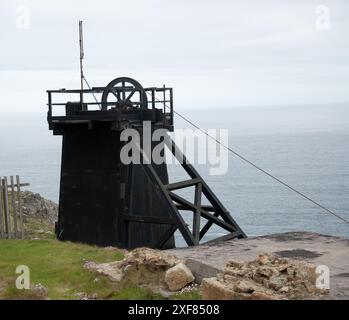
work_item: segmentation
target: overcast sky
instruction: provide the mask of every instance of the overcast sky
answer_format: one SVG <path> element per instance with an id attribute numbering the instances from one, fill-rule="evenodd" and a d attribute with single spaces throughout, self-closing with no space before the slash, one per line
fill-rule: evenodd
<path id="1" fill-rule="evenodd" d="M 136 1 L 40 0 L 0 0 L 0 38 L 1 42 L 0 61 L 0 91 L 1 99 L 0 112 L 40 112 L 46 103 L 46 89 L 79 87 L 78 34 L 78 19 L 84 20 L 85 38 L 85 74 L 92 86 L 102 86 L 119 76 L 133 76 L 145 86 L 160 86 L 164 84 L 174 87 L 176 107 L 180 110 L 187 108 L 207 108 L 270 105 L 278 106 L 298 104 L 345 103 L 349 101 L 349 0 L 318 1 L 308 0 L 283 1 L 279 0 L 220 1 L 184 0 L 160 1 L 140 0 Z M 319 20 L 324 12 L 319 5 L 325 5 L 329 10 L 329 28 L 319 28 Z"/>

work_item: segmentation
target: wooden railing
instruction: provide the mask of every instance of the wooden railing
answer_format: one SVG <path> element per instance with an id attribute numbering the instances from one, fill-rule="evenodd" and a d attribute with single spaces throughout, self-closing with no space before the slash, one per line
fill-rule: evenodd
<path id="1" fill-rule="evenodd" d="M 21 187 L 30 186 L 26 183 L 21 184 L 19 175 L 15 177 L 12 176 L 8 177 L 0 177 L 0 239 L 24 239 L 25 234 L 24 225 L 23 215 L 22 210 L 21 191 Z"/>

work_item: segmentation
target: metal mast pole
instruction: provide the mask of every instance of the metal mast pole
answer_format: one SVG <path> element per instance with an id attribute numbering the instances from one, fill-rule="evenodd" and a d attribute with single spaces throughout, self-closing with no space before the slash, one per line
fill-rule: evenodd
<path id="1" fill-rule="evenodd" d="M 80 56 L 80 82 L 81 88 L 80 99 L 81 105 L 83 102 L 83 81 L 84 77 L 83 72 L 83 61 L 84 57 L 83 38 L 83 21 L 79 21 L 79 38 Z"/>

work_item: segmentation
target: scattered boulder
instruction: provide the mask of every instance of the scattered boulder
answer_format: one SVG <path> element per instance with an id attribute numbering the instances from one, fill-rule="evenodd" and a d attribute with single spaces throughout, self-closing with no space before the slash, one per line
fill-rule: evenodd
<path id="1" fill-rule="evenodd" d="M 122 280 L 123 274 L 122 276 L 122 271 L 120 267 L 121 262 L 117 261 L 109 263 L 96 264 L 95 262 L 91 262 L 89 261 L 84 264 L 85 269 L 92 270 L 109 277 L 111 281 L 117 282 Z"/>
<path id="2" fill-rule="evenodd" d="M 211 278 L 206 278 L 202 280 L 201 287 L 201 292 L 203 296 L 203 299 L 208 300 L 232 300 L 235 298 L 235 294 L 234 289 L 230 286 L 229 286 L 223 281 L 218 280 L 215 276 Z"/>
<path id="3" fill-rule="evenodd" d="M 319 289 L 315 287 L 316 279 L 315 266 L 302 261 L 290 260 L 270 255 L 259 255 L 255 261 L 243 262 L 230 261 L 221 273 L 214 277 L 202 279 L 201 290 L 203 299 L 212 300 L 266 300 L 305 299 L 317 299 L 325 297 L 328 291 Z M 122 284 L 147 287 L 153 291 L 168 296 L 176 292 L 182 291 L 194 282 L 195 278 L 190 270 L 182 261 L 172 254 L 162 251 L 145 248 L 139 248 L 126 253 L 124 260 L 110 263 L 97 264 L 93 262 L 87 262 L 84 267 L 107 276 L 112 280 Z"/>
<path id="4" fill-rule="evenodd" d="M 51 201 L 47 200 L 40 196 L 40 194 L 34 193 L 27 191 L 21 192 L 21 197 L 22 211 L 25 217 L 32 217 L 44 220 L 52 224 L 54 224 L 57 219 L 58 215 L 58 205 Z"/>
<path id="5" fill-rule="evenodd" d="M 28 297 L 25 298 L 36 300 L 46 300 L 48 297 L 48 289 L 43 285 L 39 283 L 37 284 L 33 284 L 30 286 L 30 290 L 27 292 L 24 290 L 23 289 L 24 296 L 24 298 L 27 293 Z"/>
<path id="6" fill-rule="evenodd" d="M 257 259 L 258 263 L 262 265 L 265 265 L 269 263 L 270 261 L 269 256 L 265 254 L 262 254 L 258 256 Z"/>
<path id="7" fill-rule="evenodd" d="M 299 261 L 282 259 L 275 256 L 263 254 L 258 256 L 256 260 L 244 263 L 232 261 L 227 264 L 223 272 L 212 278 L 203 279 L 201 290 L 204 299 L 213 300 L 220 299 L 230 300 L 234 299 L 241 300 L 260 300 L 273 299 L 277 300 L 284 299 L 314 299 L 323 298 L 329 291 L 316 288 L 316 267 L 308 263 Z"/>
<path id="8" fill-rule="evenodd" d="M 107 276 L 113 281 L 123 284 L 148 287 L 155 292 L 167 293 L 169 289 L 172 291 L 178 291 L 195 280 L 190 270 L 184 265 L 180 259 L 173 255 L 163 251 L 146 248 L 139 248 L 126 253 L 124 260 L 109 263 L 97 264 L 93 262 L 85 262 L 85 268 Z"/>
<path id="9" fill-rule="evenodd" d="M 171 291 L 176 291 L 180 290 L 188 285 L 194 281 L 194 277 L 191 271 L 185 264 L 181 263 L 180 263 L 167 270 L 165 274 L 165 282 L 168 286 Z"/>

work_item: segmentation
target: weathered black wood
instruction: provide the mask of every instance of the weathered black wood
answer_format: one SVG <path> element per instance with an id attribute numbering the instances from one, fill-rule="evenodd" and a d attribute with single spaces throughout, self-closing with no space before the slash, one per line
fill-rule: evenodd
<path id="1" fill-rule="evenodd" d="M 143 149 L 143 145 L 137 146 L 141 155 L 142 164 L 134 164 L 124 165 L 120 159 L 121 149 L 125 143 L 120 140 L 120 134 L 126 128 L 134 128 L 142 135 L 144 121 L 151 121 L 152 131 L 160 128 L 173 132 L 173 92 L 171 88 L 143 88 L 137 81 L 127 78 L 118 78 L 105 87 L 98 87 L 88 90 L 63 90 L 48 91 L 49 100 L 48 124 L 54 134 L 63 136 L 59 214 L 58 224 L 56 228 L 58 239 L 90 243 L 98 245 L 116 245 L 120 247 L 133 248 L 141 246 L 154 246 L 160 248 L 174 248 L 174 232 L 178 229 L 189 246 L 196 245 L 214 223 L 230 232 L 240 232 L 241 237 L 245 235 L 225 208 L 192 165 L 169 137 L 165 138 L 165 143 L 192 179 L 169 184 L 166 164 L 156 165 Z M 83 93 L 103 92 L 102 110 L 95 110 L 95 105 L 101 105 L 97 102 L 73 103 L 53 103 L 53 94 L 76 93 Z M 172 191 L 195 186 L 194 202 L 175 195 Z M 193 212 L 193 230 L 188 227 L 179 210 Z M 53 116 L 52 108 L 61 105 L 66 105 L 66 116 Z M 106 99 L 110 93 L 118 99 L 117 103 Z M 209 220 L 201 230 L 201 217 Z M 204 196 L 208 199 L 210 205 L 201 205 Z M 156 96 L 156 92 L 164 93 L 159 101 Z M 155 107 L 160 103 L 164 105 L 162 109 Z M 150 151 L 160 143 L 155 142 Z M 141 96 L 136 102 L 137 97 L 136 92 Z M 151 95 L 149 101 L 146 94 Z"/>
<path id="2" fill-rule="evenodd" d="M 59 206 L 59 217 L 56 231 L 60 240 L 89 243 L 102 246 L 117 246 L 130 249 L 142 246 L 150 247 L 161 238 L 163 233 L 167 230 L 168 224 L 146 223 L 122 219 L 121 215 L 145 215 L 144 221 L 149 216 L 164 217 L 170 219 L 167 206 L 155 190 L 153 182 L 149 179 L 141 164 L 125 165 L 121 163 L 120 154 L 123 144 L 120 140 L 121 130 L 111 130 L 110 123 L 96 122 L 91 130 L 86 127 L 75 124 L 68 125 L 63 131 L 62 162 L 60 197 Z M 165 165 L 151 165 L 164 184 L 168 184 L 167 169 Z M 164 247 L 169 248 L 174 248 L 174 238 L 172 237 Z"/>
<path id="3" fill-rule="evenodd" d="M 174 233 L 176 232 L 177 228 L 175 225 L 173 225 L 168 228 L 168 229 L 163 235 L 163 237 L 157 241 L 154 245 L 155 248 L 160 248 L 160 249 L 164 247 L 164 246 L 168 241 L 172 236 L 173 238 Z"/>
<path id="4" fill-rule="evenodd" d="M 231 217 L 229 213 L 219 201 L 198 173 L 188 161 L 184 155 L 169 138 L 165 139 L 165 143 L 174 154 L 178 161 L 182 161 L 181 164 L 192 179 L 171 184 L 165 185 L 161 183 L 156 174 L 150 165 L 144 164 L 144 167 L 150 178 L 161 193 L 168 204 L 170 208 L 170 212 L 176 222 L 176 224 L 182 235 L 189 246 L 199 244 L 200 240 L 210 227 L 215 224 L 230 232 L 231 236 L 235 232 L 238 237 L 244 237 L 246 236 Z M 196 186 L 194 203 L 192 203 L 169 190 L 183 189 L 194 185 Z M 185 222 L 182 218 L 179 212 L 180 207 L 193 212 L 194 216 L 193 227 L 193 233 L 190 232 Z M 212 215 L 201 206 L 201 197 L 203 193 L 212 205 L 208 207 L 214 214 Z M 203 228 L 204 232 L 200 232 L 200 220 L 201 216 L 210 221 Z M 149 160 L 139 145 L 137 145 L 139 151 L 140 151 L 142 160 L 146 160 L 145 163 L 149 163 Z M 222 219 L 217 218 L 221 215 Z"/>
<path id="5" fill-rule="evenodd" d="M 24 226 L 24 222 L 22 208 L 21 188 L 21 186 L 29 185 L 29 183 L 27 184 L 21 184 L 19 175 L 17 175 L 16 178 L 17 196 L 18 208 L 18 212 L 20 219 L 20 225 L 21 233 L 20 231 L 21 239 L 24 239 L 25 233 Z"/>
<path id="6" fill-rule="evenodd" d="M 209 220 L 228 231 L 235 231 L 236 229 L 234 226 L 227 223 L 222 220 L 219 219 L 213 215 L 212 215 L 201 208 L 200 209 L 200 213 L 205 219 Z M 189 206 L 193 208 L 193 211 L 197 210 L 197 207 L 193 204 L 191 203 L 187 200 L 171 192 L 170 193 L 170 197 L 177 202 L 181 203 L 183 205 Z"/>
<path id="7" fill-rule="evenodd" d="M 175 224 L 175 222 L 174 220 L 170 218 L 162 217 L 140 215 L 134 216 L 136 215 L 122 215 L 122 219 L 129 221 L 131 221 L 143 223 L 165 224 Z"/>
<path id="8" fill-rule="evenodd" d="M 207 232 L 211 227 L 213 225 L 213 221 L 211 220 L 209 220 L 201 230 L 200 233 L 200 240 L 204 237 Z M 216 212 L 212 215 L 217 218 L 219 217 L 219 213 L 217 212 Z"/>
<path id="9" fill-rule="evenodd" d="M 183 206 L 179 204 L 176 205 L 176 206 L 178 210 L 189 211 L 193 211 L 193 207 Z M 215 212 L 215 210 L 212 206 L 206 205 L 201 205 L 201 208 L 208 212 Z"/>
<path id="10" fill-rule="evenodd" d="M 236 222 L 231 216 L 229 212 L 223 205 L 207 184 L 201 177 L 199 173 L 196 170 L 190 163 L 186 157 L 176 145 L 174 141 L 168 136 L 167 136 L 164 142 L 186 171 L 190 176 L 193 179 L 199 178 L 201 180 L 203 193 L 211 204 L 226 223 L 233 225 L 236 230 L 240 231 L 243 237 L 247 237 L 246 235 L 239 226 Z"/>
<path id="11" fill-rule="evenodd" d="M 201 204 L 202 188 L 202 184 L 200 183 L 196 184 L 195 195 L 194 203 L 197 208 L 194 212 L 193 215 L 193 232 L 195 243 L 197 246 L 199 244 L 200 240 L 200 230 L 201 210 Z"/>
<path id="12" fill-rule="evenodd" d="M 175 205 L 171 199 L 169 194 L 165 186 L 161 181 L 151 165 L 149 164 L 143 164 L 143 165 L 149 177 L 153 182 L 159 193 L 168 205 L 170 214 L 175 221 L 177 226 L 189 247 L 194 245 L 194 240 L 192 235 L 190 231 Z M 145 154 L 140 146 L 137 144 L 135 145 L 140 153 L 142 163 L 149 163 L 150 160 L 148 159 L 146 154 Z"/>
<path id="13" fill-rule="evenodd" d="M 126 185 L 126 190 L 129 190 L 129 196 L 126 196 L 126 206 L 125 211 L 127 215 L 131 215 L 153 216 L 171 219 L 167 204 L 158 193 L 154 186 L 153 182 L 149 178 L 142 164 L 136 165 L 128 165 L 127 168 L 130 172 L 131 178 L 127 178 L 127 181 L 132 181 L 132 185 L 128 182 Z M 129 234 L 133 235 L 130 239 L 129 248 L 144 246 L 146 243 L 150 248 L 161 236 L 167 230 L 168 226 L 163 224 L 157 224 L 134 222 L 130 222 L 129 227 Z M 168 184 L 168 178 L 166 165 L 159 165 L 151 164 L 154 170 L 163 184 Z M 171 237 L 167 243 L 162 248 L 167 249 L 175 247 L 174 237 Z M 136 234 L 139 242 L 132 241 L 135 237 Z"/>
<path id="14" fill-rule="evenodd" d="M 187 180 L 174 183 L 169 184 L 164 187 L 169 190 L 177 190 L 192 186 L 194 186 L 200 182 L 200 179 L 189 179 L 191 180 Z"/>
<path id="15" fill-rule="evenodd" d="M 4 210 L 5 227 L 6 233 L 8 238 L 11 239 L 11 226 L 10 213 L 8 200 L 8 182 L 7 177 L 4 177 L 2 181 L 3 187 L 3 192 Z"/>
<path id="16" fill-rule="evenodd" d="M 15 194 L 15 190 L 14 177 L 12 176 L 10 176 L 11 192 L 11 196 L 12 212 L 13 216 L 14 232 L 15 238 L 19 237 L 18 236 L 18 232 L 17 217 L 16 199 Z"/>

